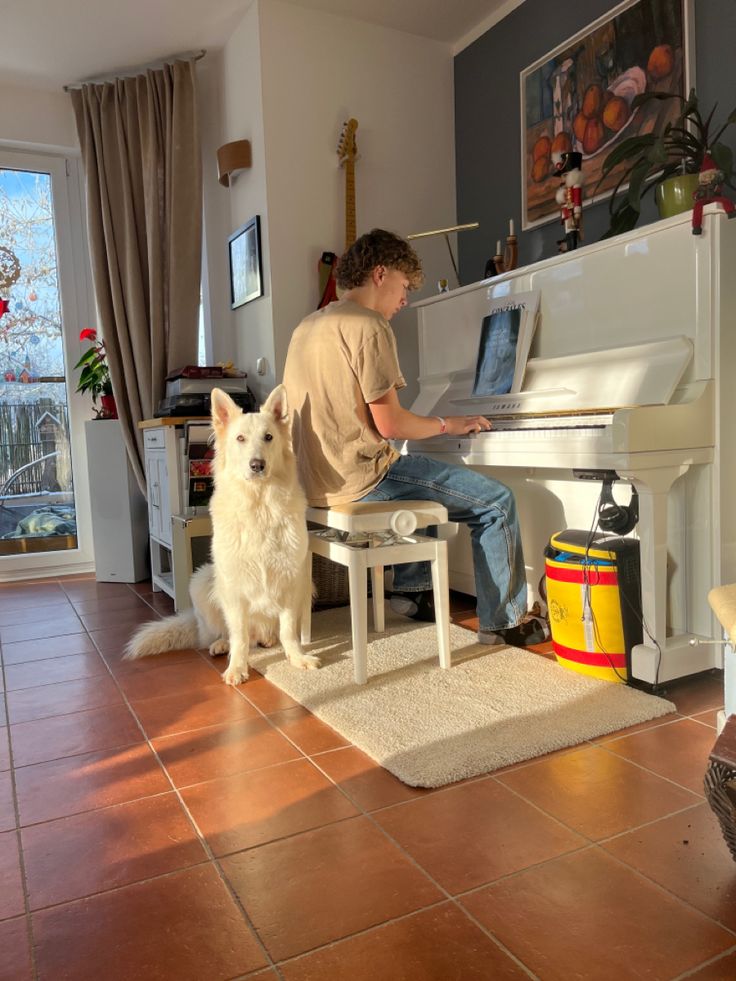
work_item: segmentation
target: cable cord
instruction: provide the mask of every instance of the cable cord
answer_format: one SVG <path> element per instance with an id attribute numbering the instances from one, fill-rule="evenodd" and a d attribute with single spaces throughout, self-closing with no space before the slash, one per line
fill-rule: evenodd
<path id="1" fill-rule="evenodd" d="M 593 607 L 591 587 L 595 584 L 591 582 L 590 573 L 592 566 L 590 559 L 589 552 L 595 538 L 596 533 L 600 528 L 599 519 L 603 493 L 602 488 L 595 506 L 593 519 L 587 538 L 583 564 L 583 583 L 584 587 L 583 620 L 585 619 L 585 610 L 589 609 L 593 630 L 593 637 L 601 652 L 608 662 L 611 669 L 619 680 L 624 683 L 628 683 L 630 679 L 621 674 L 603 645 L 598 623 Z M 661 659 L 661 651 L 658 643 L 651 636 L 645 624 L 641 611 L 637 612 L 626 595 L 619 590 L 619 596 L 623 596 L 625 601 L 638 619 L 649 637 L 657 647 L 659 654 L 654 678 L 658 678 L 659 666 Z"/>

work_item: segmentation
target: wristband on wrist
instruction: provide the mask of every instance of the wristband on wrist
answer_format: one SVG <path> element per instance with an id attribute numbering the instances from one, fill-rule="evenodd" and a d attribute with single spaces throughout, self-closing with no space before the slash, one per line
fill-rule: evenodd
<path id="1" fill-rule="evenodd" d="M 437 416 L 435 417 L 439 422 L 441 427 L 440 430 L 440 434 L 445 434 L 447 430 L 446 421 L 443 417 Z"/>

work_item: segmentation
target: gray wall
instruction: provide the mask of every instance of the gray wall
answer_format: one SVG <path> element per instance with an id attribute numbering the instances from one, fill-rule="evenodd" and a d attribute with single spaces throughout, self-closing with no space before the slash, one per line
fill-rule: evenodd
<path id="1" fill-rule="evenodd" d="M 461 280 L 465 284 L 482 279 L 487 258 L 493 255 L 497 239 L 505 239 L 509 218 L 514 218 L 519 242 L 519 266 L 556 254 L 561 228 L 558 220 L 521 233 L 521 168 L 519 72 L 617 5 L 609 0 L 565 0 L 553 4 L 546 0 L 527 0 L 455 58 L 457 222 L 479 221 L 481 228 L 458 235 Z M 718 101 L 717 120 L 724 118 L 736 105 L 736 0 L 695 0 L 695 83 L 701 106 L 708 111 Z M 584 208 L 583 224 L 586 243 L 597 242 L 608 227 L 608 201 Z M 656 208 L 647 195 L 639 226 L 657 219 Z M 727 132 L 727 141 L 736 148 L 736 125 Z"/>

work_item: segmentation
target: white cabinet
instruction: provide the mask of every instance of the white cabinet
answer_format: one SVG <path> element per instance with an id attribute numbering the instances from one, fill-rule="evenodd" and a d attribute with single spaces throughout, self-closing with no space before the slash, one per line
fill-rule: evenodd
<path id="1" fill-rule="evenodd" d="M 197 563 L 192 560 L 192 538 L 205 537 L 204 532 L 195 535 L 186 520 L 186 499 L 188 484 L 188 463 L 184 455 L 184 431 L 185 419 L 176 418 L 144 421 L 141 425 L 144 431 L 145 468 L 148 492 L 148 519 L 151 559 L 151 577 L 154 590 L 163 590 L 174 599 L 177 611 L 188 606 L 188 577 Z M 176 516 L 190 532 L 186 535 L 172 535 L 172 520 Z M 183 549 L 188 550 L 186 555 L 174 554 Z M 208 522 L 199 522 L 203 528 L 209 528 Z"/>

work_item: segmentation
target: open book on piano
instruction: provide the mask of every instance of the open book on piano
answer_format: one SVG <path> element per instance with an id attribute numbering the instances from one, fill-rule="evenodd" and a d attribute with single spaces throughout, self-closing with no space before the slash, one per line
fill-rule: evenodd
<path id="1" fill-rule="evenodd" d="M 492 422 L 492 431 L 461 437 L 446 436 L 406 443 L 403 448 L 487 471 L 513 488 L 519 509 L 531 597 L 543 572 L 543 550 L 552 533 L 568 528 L 590 528 L 595 516 L 595 485 L 582 489 L 574 470 L 613 470 L 639 491 L 641 560 L 645 640 L 632 655 L 633 676 L 653 684 L 708 668 L 721 656 L 713 646 L 691 646 L 689 640 L 719 635 L 705 597 L 712 586 L 736 580 L 736 508 L 730 506 L 736 484 L 736 274 L 736 226 L 715 206 L 708 206 L 703 236 L 693 238 L 686 214 L 418 302 L 419 392 L 411 410 L 423 415 L 485 414 Z M 520 391 L 479 397 L 473 393 L 481 324 L 490 304 L 532 291 L 540 293 L 540 317 Z M 470 548 L 461 533 L 450 557 L 451 585 L 474 592 Z"/>
<path id="2" fill-rule="evenodd" d="M 532 340 L 538 319 L 540 294 L 537 290 L 489 301 L 488 310 L 484 315 L 480 326 L 478 350 L 472 381 L 471 399 L 481 400 L 488 396 L 495 396 L 519 392 L 523 381 Z"/>

